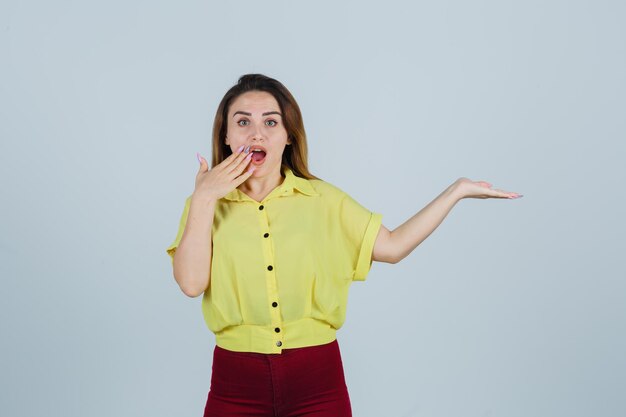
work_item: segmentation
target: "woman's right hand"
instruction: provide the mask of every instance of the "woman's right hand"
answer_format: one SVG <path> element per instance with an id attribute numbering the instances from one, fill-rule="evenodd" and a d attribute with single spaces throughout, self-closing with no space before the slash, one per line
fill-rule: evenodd
<path id="1" fill-rule="evenodd" d="M 200 167 L 196 177 L 195 184 L 194 197 L 202 201 L 216 201 L 223 197 L 231 191 L 236 188 L 250 177 L 256 167 L 251 167 L 242 174 L 242 172 L 248 165 L 251 159 L 252 152 L 244 153 L 242 147 L 211 169 L 208 169 L 208 163 L 203 156 L 197 155 L 200 162 Z"/>

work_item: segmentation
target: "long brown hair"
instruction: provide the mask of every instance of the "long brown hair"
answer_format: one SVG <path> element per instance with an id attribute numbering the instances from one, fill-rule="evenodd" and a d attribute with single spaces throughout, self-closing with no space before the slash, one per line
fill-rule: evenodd
<path id="1" fill-rule="evenodd" d="M 241 94 L 251 91 L 262 91 L 270 93 L 276 100 L 279 105 L 284 125 L 291 143 L 285 147 L 282 157 L 281 175 L 283 175 L 283 167 L 288 166 L 293 172 L 297 176 L 309 179 L 320 179 L 309 172 L 307 158 L 308 152 L 305 129 L 300 109 L 295 99 L 286 87 L 278 81 L 262 74 L 245 74 L 240 77 L 237 83 L 226 92 L 217 109 L 214 121 L 212 135 L 212 158 L 211 167 L 215 167 L 232 153 L 230 146 L 225 143 L 228 115 L 231 103 Z"/>

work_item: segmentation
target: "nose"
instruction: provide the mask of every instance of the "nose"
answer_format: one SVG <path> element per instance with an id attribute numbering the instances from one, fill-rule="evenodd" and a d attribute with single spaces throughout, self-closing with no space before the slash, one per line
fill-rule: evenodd
<path id="1" fill-rule="evenodd" d="M 253 141 L 260 140 L 264 139 L 264 135 L 262 130 L 260 126 L 257 125 L 257 126 L 253 134 L 252 139 Z"/>

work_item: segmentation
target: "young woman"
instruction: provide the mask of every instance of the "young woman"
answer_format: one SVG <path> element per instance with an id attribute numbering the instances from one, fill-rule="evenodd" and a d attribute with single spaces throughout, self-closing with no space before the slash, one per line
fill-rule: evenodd
<path id="1" fill-rule="evenodd" d="M 516 198 L 522 195 L 491 188 L 488 182 L 459 178 L 423 209 L 392 232 L 382 225 L 382 214 L 369 211 L 340 189 L 312 175 L 307 168 L 307 142 L 300 109 L 290 92 L 278 81 L 260 74 L 243 75 L 223 97 L 214 119 L 211 169 L 205 159 L 198 154 L 200 164 L 193 193 L 186 199 L 176 239 L 166 250 L 172 259 L 174 277 L 184 293 L 192 298 L 203 294 L 202 308 L 206 324 L 216 337 L 210 386 L 204 416 L 352 416 L 336 334 L 345 319 L 348 290 L 352 280 L 365 280 L 373 261 L 397 263 L 432 233 L 459 200 L 465 198 Z"/>

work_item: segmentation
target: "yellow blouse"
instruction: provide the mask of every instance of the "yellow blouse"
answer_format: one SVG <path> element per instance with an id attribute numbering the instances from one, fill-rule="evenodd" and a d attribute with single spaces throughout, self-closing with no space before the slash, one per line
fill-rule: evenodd
<path id="1" fill-rule="evenodd" d="M 202 298 L 202 310 L 207 327 L 216 335 L 216 344 L 227 350 L 266 353 L 281 353 L 282 349 L 325 344 L 336 339 L 336 331 L 344 324 L 349 286 L 353 280 L 364 280 L 371 267 L 373 247 L 382 222 L 382 214 L 370 212 L 339 188 L 321 180 L 311 180 L 295 176 L 289 167 L 283 165 L 284 181 L 258 203 L 237 188 L 217 201 L 212 229 L 212 257 L 210 283 Z M 191 197 L 186 200 L 175 241 L 166 249 L 172 260 L 185 228 Z"/>

